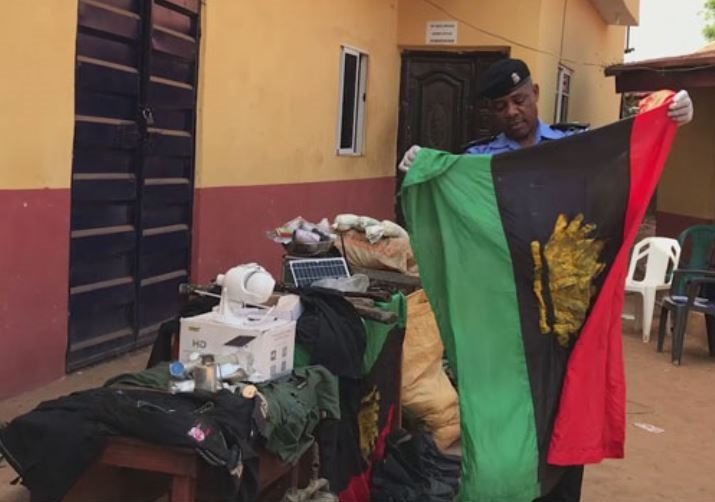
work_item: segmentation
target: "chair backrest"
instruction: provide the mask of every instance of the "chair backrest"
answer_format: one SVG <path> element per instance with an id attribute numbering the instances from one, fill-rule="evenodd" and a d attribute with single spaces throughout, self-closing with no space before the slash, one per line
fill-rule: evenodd
<path id="1" fill-rule="evenodd" d="M 715 225 L 696 225 L 688 228 L 681 233 L 678 237 L 678 241 L 682 249 L 688 249 L 683 263 L 680 264 L 680 268 L 687 269 L 696 269 L 705 270 L 710 268 L 715 242 Z"/>
<path id="2" fill-rule="evenodd" d="M 694 225 L 683 231 L 678 237 L 678 241 L 683 251 L 683 256 L 678 268 L 682 270 L 708 270 L 712 268 L 712 262 L 715 243 L 715 225 Z M 685 295 L 686 277 L 682 277 L 671 286 L 671 295 Z"/>
<path id="3" fill-rule="evenodd" d="M 670 286 L 673 277 L 672 273 L 678 266 L 681 250 L 681 246 L 677 240 L 663 237 L 647 237 L 635 245 L 629 267 L 627 278 L 628 283 L 644 284 L 655 286 Z M 642 279 L 636 279 L 637 265 L 644 260 L 645 274 Z"/>

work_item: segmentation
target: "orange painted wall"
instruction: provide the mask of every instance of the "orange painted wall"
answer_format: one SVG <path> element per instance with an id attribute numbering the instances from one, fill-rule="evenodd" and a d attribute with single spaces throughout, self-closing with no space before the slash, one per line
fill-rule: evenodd
<path id="1" fill-rule="evenodd" d="M 604 76 L 603 67 L 623 61 L 626 29 L 622 26 L 606 25 L 590 1 L 586 0 L 567 0 L 562 62 L 573 70 L 571 108 L 568 119 L 572 121 L 589 122 L 594 126 L 600 126 L 618 119 L 620 111 L 620 96 L 615 93 L 612 80 Z M 552 70 L 554 80 L 551 89 L 554 94 L 556 70 Z M 561 0 L 543 0 L 561 4 Z"/>
<path id="2" fill-rule="evenodd" d="M 282 248 L 266 239 L 265 232 L 299 215 L 310 219 L 333 218 L 338 212 L 359 212 L 382 218 L 392 218 L 398 108 L 400 62 L 397 40 L 397 0 L 320 0 L 285 2 L 205 1 L 203 16 L 198 107 L 196 177 L 192 274 L 194 279 L 205 280 L 239 263 L 256 260 L 279 274 Z M 367 52 L 368 66 L 364 156 L 338 156 L 336 151 L 341 44 Z"/>
<path id="3" fill-rule="evenodd" d="M 540 112 L 542 120 L 549 122 L 554 120 L 557 68 L 560 62 L 574 71 L 571 110 L 568 119 L 572 121 L 590 122 L 594 126 L 602 125 L 618 119 L 620 101 L 613 89 L 611 81 L 603 75 L 602 67 L 622 60 L 626 29 L 622 26 L 608 26 L 590 0 L 399 0 L 398 43 L 403 47 L 437 50 L 476 50 L 509 47 L 511 56 L 522 59 L 529 65 L 534 79 L 541 86 Z M 458 23 L 458 42 L 455 46 L 428 45 L 425 40 L 426 22 L 455 19 Z"/>
<path id="4" fill-rule="evenodd" d="M 196 187 L 265 185 L 274 183 L 311 182 L 393 176 L 395 164 L 400 62 L 396 36 L 397 10 L 396 0 L 323 0 L 274 2 L 221 0 L 204 2 L 200 70 Z M 336 144 L 341 45 L 347 45 L 369 53 L 368 70 L 365 155 L 356 157 L 337 156 Z"/>
<path id="5" fill-rule="evenodd" d="M 3 35 L 2 52 L 3 69 L 0 82 L 0 189 L 70 188 L 72 145 L 74 122 L 74 66 L 77 12 L 77 0 L 32 0 L 28 1 L 3 3 L 3 14 L 0 18 L 0 31 Z"/>

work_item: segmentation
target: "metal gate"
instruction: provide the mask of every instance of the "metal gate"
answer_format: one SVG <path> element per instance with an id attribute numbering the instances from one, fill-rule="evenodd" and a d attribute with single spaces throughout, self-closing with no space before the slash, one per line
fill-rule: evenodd
<path id="1" fill-rule="evenodd" d="M 176 315 L 179 307 L 178 284 L 186 280 L 189 274 L 194 160 L 194 143 L 200 14 L 200 0 L 80 0 L 76 53 L 75 128 L 72 182 L 68 371 L 150 343 L 160 324 Z"/>

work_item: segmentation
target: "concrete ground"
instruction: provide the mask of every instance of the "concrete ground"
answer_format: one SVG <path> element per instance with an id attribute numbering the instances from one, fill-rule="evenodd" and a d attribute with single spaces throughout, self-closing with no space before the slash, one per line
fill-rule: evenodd
<path id="1" fill-rule="evenodd" d="M 648 345 L 625 323 L 624 346 L 628 387 L 627 408 L 627 443 L 625 459 L 609 461 L 586 468 L 582 502 L 650 502 L 654 501 L 707 502 L 715 501 L 715 379 L 715 360 L 709 358 L 702 319 L 693 317 L 689 327 L 682 367 L 673 367 L 670 362 L 669 345 L 663 355 L 655 352 L 655 335 Z M 39 402 L 77 390 L 99 386 L 110 377 L 122 372 L 139 370 L 144 367 L 149 352 L 144 350 L 117 359 L 99 366 L 67 376 L 40 389 L 0 402 L 0 420 L 8 420 L 31 409 Z M 0 502 L 28 502 L 29 497 L 23 487 L 8 485 L 16 473 L 4 462 L 0 467 Z M 634 423 L 644 423 L 663 429 L 662 433 L 649 432 L 637 427 Z M 91 500 L 83 497 L 71 497 L 75 500 Z"/>
<path id="2" fill-rule="evenodd" d="M 715 502 L 715 359 L 708 356 L 707 341 L 703 319 L 699 316 L 691 316 L 686 337 L 682 366 L 676 367 L 671 364 L 669 338 L 662 354 L 655 351 L 657 324 L 649 344 L 643 344 L 640 333 L 633 333 L 625 323 L 624 347 L 627 384 L 627 435 L 625 459 L 606 461 L 599 465 L 586 466 L 582 502 L 644 502 L 648 501 Z M 659 434 L 637 428 L 636 423 L 651 424 L 665 431 Z"/>
<path id="3" fill-rule="evenodd" d="M 68 394 L 77 391 L 101 386 L 110 378 L 122 373 L 140 371 L 145 367 L 149 356 L 150 349 L 144 349 L 120 357 L 100 365 L 65 376 L 43 387 L 0 402 L 0 421 L 8 422 L 14 417 L 30 411 L 40 402 Z M 29 492 L 20 485 L 13 486 L 9 483 L 18 475 L 4 460 L 0 465 L 0 502 L 30 502 Z M 86 498 L 80 497 L 67 497 L 75 500 L 85 502 L 110 502 L 109 499 Z M 109 473 L 99 473 L 107 483 L 116 481 Z"/>

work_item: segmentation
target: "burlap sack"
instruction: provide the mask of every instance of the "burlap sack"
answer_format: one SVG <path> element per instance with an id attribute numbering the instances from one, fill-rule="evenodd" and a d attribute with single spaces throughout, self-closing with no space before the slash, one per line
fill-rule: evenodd
<path id="1" fill-rule="evenodd" d="M 344 233 L 334 242 L 349 264 L 359 267 L 400 272 L 413 275 L 417 275 L 417 267 L 410 243 L 408 238 L 385 238 L 372 245 L 363 234 L 353 229 Z"/>
<path id="2" fill-rule="evenodd" d="M 443 347 L 436 322 L 426 295 L 421 289 L 408 297 L 407 324 L 403 350 L 402 377 L 402 404 L 425 423 L 431 432 L 438 447 L 445 449 L 454 443 L 460 436 L 460 420 L 457 394 L 442 367 Z"/>

